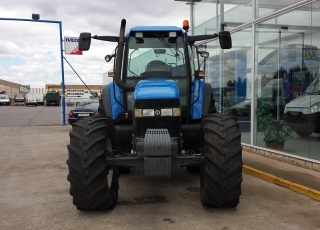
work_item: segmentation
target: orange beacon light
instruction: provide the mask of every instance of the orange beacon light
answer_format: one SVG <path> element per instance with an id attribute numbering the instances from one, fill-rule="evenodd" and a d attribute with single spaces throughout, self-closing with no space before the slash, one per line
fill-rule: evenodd
<path id="1" fill-rule="evenodd" d="M 189 29 L 189 21 L 188 20 L 184 20 L 183 23 L 183 29 L 187 32 Z"/>

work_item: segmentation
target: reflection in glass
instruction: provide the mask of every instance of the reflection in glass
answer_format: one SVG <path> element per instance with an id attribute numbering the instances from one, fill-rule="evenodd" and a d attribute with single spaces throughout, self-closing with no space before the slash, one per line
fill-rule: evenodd
<path id="1" fill-rule="evenodd" d="M 318 111 L 319 96 L 317 96 L 317 80 L 319 75 L 320 57 L 318 48 L 320 43 L 314 39 L 315 33 L 310 31 L 303 27 L 278 27 L 276 25 L 267 27 L 259 27 L 258 40 L 258 59 L 257 82 L 258 80 L 257 94 L 260 99 L 270 100 L 278 116 L 273 116 L 275 121 L 284 122 L 294 133 L 293 138 L 288 140 L 286 145 L 284 151 L 306 157 L 310 157 L 311 153 L 310 149 L 315 133 L 320 133 L 320 118 Z M 261 139 L 261 133 L 257 132 L 257 145 L 264 146 L 264 142 Z M 289 17 L 293 12 L 288 15 L 283 15 L 277 19 L 282 20 Z M 308 13 L 304 13 L 306 18 Z"/>
<path id="2" fill-rule="evenodd" d="M 242 142 L 250 144 L 251 109 L 251 76 L 254 76 L 255 92 L 257 96 L 256 104 L 263 102 L 267 103 L 274 123 L 284 122 L 293 132 L 293 138 L 287 139 L 284 151 L 288 153 L 320 160 L 319 148 L 320 144 L 320 101 L 319 87 L 320 59 L 320 34 L 319 30 L 320 24 L 320 1 L 307 5 L 279 16 L 257 24 L 256 43 L 252 40 L 251 27 L 232 34 L 233 49 L 226 51 L 220 51 L 215 41 L 206 44 L 207 49 L 210 53 L 210 57 L 206 63 L 206 77 L 205 81 L 211 83 L 216 101 L 217 112 L 237 116 L 242 134 Z M 195 3 L 196 34 L 214 32 L 220 29 L 231 30 L 235 27 L 252 20 L 252 1 L 233 1 L 234 5 L 227 1 L 219 1 L 219 4 L 212 0 L 203 2 Z M 254 1 L 257 5 L 257 16 L 261 17 L 280 9 L 302 1 L 293 0 L 291 1 Z M 261 130 L 255 133 L 257 142 L 252 144 L 265 147 Z M 253 44 L 256 48 L 256 60 L 251 60 Z M 256 73 L 250 72 L 255 64 Z M 210 5 L 210 9 L 205 7 Z"/>

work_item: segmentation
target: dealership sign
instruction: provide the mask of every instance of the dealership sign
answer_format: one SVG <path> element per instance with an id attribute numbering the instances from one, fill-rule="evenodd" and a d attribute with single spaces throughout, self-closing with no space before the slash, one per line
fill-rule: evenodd
<path id="1" fill-rule="evenodd" d="M 87 96 L 89 99 L 90 96 L 87 95 L 90 95 L 91 94 L 85 93 L 86 92 L 82 89 L 66 89 L 66 93 L 67 97 L 83 97 Z"/>
<path id="2" fill-rule="evenodd" d="M 77 37 L 64 37 L 64 42 L 65 54 L 78 55 L 82 55 L 82 52 L 83 51 L 79 50 L 78 46 L 79 38 Z"/>

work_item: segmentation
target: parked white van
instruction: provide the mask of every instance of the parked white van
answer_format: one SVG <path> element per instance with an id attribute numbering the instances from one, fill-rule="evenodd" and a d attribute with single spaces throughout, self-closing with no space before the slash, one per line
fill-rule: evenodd
<path id="1" fill-rule="evenodd" d="M 44 95 L 40 93 L 35 93 L 37 97 L 37 105 L 44 105 Z"/>
<path id="2" fill-rule="evenodd" d="M 289 125 L 292 130 L 296 132 L 296 134 L 302 137 L 309 137 L 313 132 L 320 133 L 320 76 L 318 76 L 309 86 L 304 93 L 304 94 L 296 98 L 287 104 L 286 104 L 284 112 L 284 122 Z"/>
<path id="3" fill-rule="evenodd" d="M 28 93 L 26 96 L 25 105 L 27 106 L 32 105 L 37 106 L 37 101 L 38 101 L 37 97 L 37 93 Z"/>

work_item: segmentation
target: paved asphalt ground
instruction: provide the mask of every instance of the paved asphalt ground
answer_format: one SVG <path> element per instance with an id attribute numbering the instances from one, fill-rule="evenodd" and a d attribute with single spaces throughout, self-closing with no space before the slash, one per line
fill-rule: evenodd
<path id="1" fill-rule="evenodd" d="M 71 126 L 61 126 L 61 111 L 59 107 L 44 107 L 2 106 L 0 112 L 0 229 L 140 229 L 274 229 L 320 229 L 320 202 L 316 200 L 281 186 L 266 181 L 247 173 L 243 173 L 242 193 L 239 204 L 236 208 L 228 209 L 210 209 L 202 207 L 200 200 L 199 187 L 199 173 L 192 174 L 184 170 L 173 174 L 172 179 L 162 180 L 155 180 L 147 179 L 141 174 L 133 170 L 128 174 L 122 174 L 120 180 L 119 199 L 116 207 L 112 211 L 98 212 L 88 212 L 78 211 L 72 204 L 72 199 L 69 193 L 69 183 L 66 178 L 68 173 L 66 162 L 67 158 L 67 147 Z M 254 167 L 265 172 L 281 175 L 287 180 L 308 181 L 310 187 L 315 187 L 319 184 L 320 173 L 283 163 L 250 153 L 243 152 L 244 163 L 249 167 Z"/>

